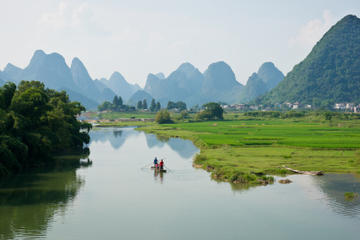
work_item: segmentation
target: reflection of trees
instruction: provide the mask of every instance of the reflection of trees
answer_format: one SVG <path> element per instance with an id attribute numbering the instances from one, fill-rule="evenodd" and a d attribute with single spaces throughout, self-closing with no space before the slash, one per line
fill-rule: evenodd
<path id="1" fill-rule="evenodd" d="M 353 201 L 349 201 L 345 200 L 344 193 L 347 192 L 355 192 L 360 193 L 360 179 L 354 175 L 350 174 L 327 174 L 320 177 L 315 176 L 312 178 L 314 182 L 319 188 L 326 196 L 328 201 L 328 205 L 336 212 L 343 215 L 355 217 L 356 216 L 360 216 L 360 199 L 356 199 Z"/>
<path id="2" fill-rule="evenodd" d="M 0 239 L 10 239 L 16 237 L 17 234 L 36 236 L 44 234 L 50 222 L 56 213 L 61 212 L 65 212 L 67 206 L 76 196 L 80 188 L 84 184 L 84 180 L 77 176 L 76 169 L 83 166 L 91 166 L 90 162 L 80 163 L 79 159 L 65 159 L 66 166 L 62 165 L 34 173 L 30 173 L 12 177 L 4 180 L 0 182 Z"/>
<path id="3" fill-rule="evenodd" d="M 125 142 L 129 136 L 133 135 L 137 135 L 140 133 L 137 131 L 135 131 L 131 128 L 103 128 L 98 130 L 94 130 L 90 132 L 91 142 L 100 142 L 105 143 L 103 142 L 109 141 L 111 145 L 114 149 L 119 149 Z"/>

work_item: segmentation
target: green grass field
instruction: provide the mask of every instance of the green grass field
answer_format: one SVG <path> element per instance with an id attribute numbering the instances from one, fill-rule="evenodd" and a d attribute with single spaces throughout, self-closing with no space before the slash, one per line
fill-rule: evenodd
<path id="1" fill-rule="evenodd" d="M 300 119 L 266 119 L 258 120 L 249 118 L 242 120 L 236 120 L 208 122 L 179 123 L 163 125 L 153 124 L 138 129 L 170 137 L 180 137 L 192 140 L 201 150 L 200 154 L 194 159 L 194 164 L 211 172 L 214 178 L 224 181 L 259 184 L 264 182 L 264 176 L 290 173 L 282 169 L 283 165 L 300 170 L 318 170 L 326 172 L 353 173 L 360 173 L 360 120 L 310 121 L 304 118 Z"/>
<path id="2" fill-rule="evenodd" d="M 102 119 L 106 119 L 113 120 L 121 118 L 141 118 L 148 119 L 155 118 L 155 113 L 147 112 L 105 112 L 107 113 L 102 113 L 98 114 L 98 117 Z"/>

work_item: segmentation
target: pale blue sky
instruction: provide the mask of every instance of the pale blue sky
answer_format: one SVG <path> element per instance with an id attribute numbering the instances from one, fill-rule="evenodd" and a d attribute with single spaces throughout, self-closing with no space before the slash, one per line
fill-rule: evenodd
<path id="1" fill-rule="evenodd" d="M 330 27 L 347 14 L 354 14 L 360 16 L 360 1 L 352 0 L 337 1 L 333 0 L 300 1 L 270 0 L 265 1 L 207 0 L 128 0 L 110 1 L 90 0 L 0 0 L 0 24 L 1 30 L 0 53 L 0 70 L 9 62 L 24 68 L 36 49 L 42 49 L 48 53 L 57 52 L 63 55 L 69 64 L 73 57 L 79 57 L 84 63 L 93 78 L 108 77 L 114 71 L 120 71 L 130 83 L 138 83 L 143 86 L 148 73 L 164 72 L 167 76 L 183 62 L 190 62 L 201 71 L 205 70 L 210 63 L 222 60 L 228 63 L 236 74 L 238 81 L 245 83 L 250 75 L 265 61 L 273 61 L 278 68 L 286 74 L 296 64 L 308 54 L 312 47 Z"/>

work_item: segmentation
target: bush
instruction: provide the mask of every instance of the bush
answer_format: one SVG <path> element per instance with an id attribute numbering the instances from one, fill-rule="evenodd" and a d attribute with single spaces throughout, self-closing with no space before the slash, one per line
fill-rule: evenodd
<path id="1" fill-rule="evenodd" d="M 169 123 L 173 123 L 172 119 L 171 121 L 170 113 L 166 110 L 161 110 L 156 114 L 155 118 L 155 121 L 159 124 Z"/>

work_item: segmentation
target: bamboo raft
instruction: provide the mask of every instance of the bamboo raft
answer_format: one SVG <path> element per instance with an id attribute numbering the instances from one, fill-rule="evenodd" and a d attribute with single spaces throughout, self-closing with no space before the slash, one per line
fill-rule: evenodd
<path id="1" fill-rule="evenodd" d="M 307 175 L 314 175 L 319 176 L 323 175 L 323 172 L 321 171 L 305 171 L 297 170 L 283 166 L 284 169 L 291 171 L 295 173 Z"/>

